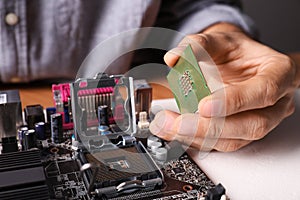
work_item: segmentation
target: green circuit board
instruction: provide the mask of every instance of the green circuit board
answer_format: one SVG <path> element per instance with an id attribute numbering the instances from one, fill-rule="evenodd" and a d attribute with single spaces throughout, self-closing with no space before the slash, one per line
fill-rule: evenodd
<path id="1" fill-rule="evenodd" d="M 211 92 L 208 86 L 204 76 L 200 68 L 190 45 L 188 45 L 184 51 L 176 64 L 170 71 L 167 77 L 168 82 L 176 100 L 178 106 L 181 113 L 192 113 L 196 112 L 198 108 L 198 104 L 201 99 L 211 94 Z"/>

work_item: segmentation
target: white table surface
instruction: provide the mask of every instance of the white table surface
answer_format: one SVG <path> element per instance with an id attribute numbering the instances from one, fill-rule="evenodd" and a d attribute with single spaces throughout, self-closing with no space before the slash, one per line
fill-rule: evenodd
<path id="1" fill-rule="evenodd" d="M 263 139 L 253 143 L 236 152 L 228 153 L 212 152 L 203 158 L 199 159 L 196 151 L 193 155 L 197 163 L 206 174 L 216 183 L 221 183 L 225 186 L 227 193 L 231 200 L 267 200 L 269 199 L 300 200 L 300 112 L 300 91 L 297 91 L 296 100 L 296 110 L 294 114 L 285 120 L 275 129 Z M 174 100 L 160 100 L 153 102 L 154 108 L 166 108 L 174 110 L 175 103 Z"/>

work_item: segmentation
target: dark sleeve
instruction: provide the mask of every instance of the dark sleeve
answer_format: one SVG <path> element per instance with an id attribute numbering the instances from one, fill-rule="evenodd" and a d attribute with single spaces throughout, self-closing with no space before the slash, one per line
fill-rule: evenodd
<path id="1" fill-rule="evenodd" d="M 179 31 L 185 34 L 191 34 L 200 32 L 209 26 L 221 22 L 226 22 L 231 23 L 238 26 L 244 30 L 244 31 L 253 36 L 255 33 L 255 28 L 253 23 L 251 19 L 242 12 L 242 6 L 240 0 L 162 0 L 160 10 L 157 18 L 157 22 L 156 26 L 161 27 L 168 28 Z"/>

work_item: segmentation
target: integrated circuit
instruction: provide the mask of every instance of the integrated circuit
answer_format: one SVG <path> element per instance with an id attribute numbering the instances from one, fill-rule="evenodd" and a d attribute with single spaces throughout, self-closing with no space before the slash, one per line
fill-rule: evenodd
<path id="1" fill-rule="evenodd" d="M 190 45 L 188 45 L 184 51 L 176 64 L 170 71 L 167 77 L 168 82 L 176 100 L 178 106 L 181 113 L 192 113 L 197 111 L 198 105 L 201 99 L 211 94 L 211 92 L 208 86 L 204 76 L 199 65 L 197 61 Z"/>

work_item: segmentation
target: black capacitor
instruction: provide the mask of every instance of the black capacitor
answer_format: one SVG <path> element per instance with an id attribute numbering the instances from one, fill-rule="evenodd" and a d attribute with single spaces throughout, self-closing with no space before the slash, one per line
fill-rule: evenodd
<path id="1" fill-rule="evenodd" d="M 109 126 L 109 121 L 108 110 L 108 106 L 106 105 L 100 105 L 102 106 L 98 106 L 98 121 L 100 127 L 102 125 Z"/>
<path id="2" fill-rule="evenodd" d="M 51 138 L 51 125 L 50 124 L 51 118 L 49 118 L 50 121 L 46 123 L 45 124 L 45 139 L 47 139 Z"/>
<path id="3" fill-rule="evenodd" d="M 37 138 L 37 139 L 41 140 L 45 140 L 46 139 L 45 132 L 45 123 L 43 122 L 39 122 L 35 124 L 35 130 Z"/>
<path id="4" fill-rule="evenodd" d="M 63 123 L 62 114 L 58 113 L 56 113 L 51 115 L 51 134 L 52 142 L 57 143 L 62 143 L 63 141 Z"/>
<path id="5" fill-rule="evenodd" d="M 56 113 L 56 108 L 54 107 L 50 107 L 46 108 L 46 114 L 47 122 L 50 123 L 51 119 L 51 115 Z"/>
<path id="6" fill-rule="evenodd" d="M 36 146 L 36 139 L 35 130 L 31 129 L 30 129 L 24 133 L 24 136 L 22 146 L 23 150 L 28 150 L 32 148 L 35 148 Z"/>

